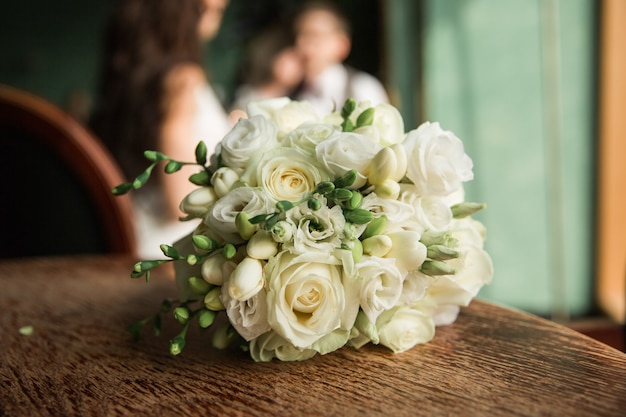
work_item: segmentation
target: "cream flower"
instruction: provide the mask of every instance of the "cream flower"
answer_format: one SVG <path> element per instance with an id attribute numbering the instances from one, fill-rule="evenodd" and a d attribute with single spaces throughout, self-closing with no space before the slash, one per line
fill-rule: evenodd
<path id="1" fill-rule="evenodd" d="M 317 210 L 311 210 L 305 202 L 290 211 L 287 215 L 290 221 L 296 226 L 292 241 L 285 245 L 285 247 L 296 253 L 303 253 L 309 251 L 316 251 L 330 253 L 341 245 L 344 234 L 344 229 L 346 222 L 340 206 L 335 206 L 331 208 L 326 207 L 326 198 L 318 197 L 322 204 L 321 208 Z"/>
<path id="2" fill-rule="evenodd" d="M 228 293 L 231 298 L 238 301 L 245 301 L 254 296 L 263 288 L 264 284 L 263 262 L 257 259 L 247 257 L 239 262 L 228 278 L 229 289 Z"/>
<path id="3" fill-rule="evenodd" d="M 222 288 L 220 299 L 226 310 L 230 322 L 237 331 L 245 340 L 249 341 L 271 330 L 267 319 L 267 311 L 266 294 L 263 290 L 244 301 L 238 300 L 230 296 L 230 283 L 226 282 Z"/>
<path id="4" fill-rule="evenodd" d="M 206 218 L 205 222 L 211 229 L 225 240 L 232 243 L 239 243 L 243 241 L 238 233 L 235 220 L 239 212 L 244 211 L 252 217 L 259 214 L 265 214 L 274 211 L 274 201 L 269 198 L 260 188 L 240 187 L 234 189 L 216 202 L 213 206 Z"/>
<path id="5" fill-rule="evenodd" d="M 266 194 L 275 201 L 285 200 L 294 202 L 299 200 L 313 191 L 318 183 L 330 179 L 327 171 L 313 161 L 303 153 L 295 149 L 287 148 L 280 148 L 264 153 L 254 165 L 250 165 L 242 177 L 242 181 L 253 187 L 261 187 Z"/>
<path id="6" fill-rule="evenodd" d="M 207 214 L 213 204 L 217 201 L 218 197 L 216 193 L 212 187 L 202 187 L 193 191 L 184 198 L 181 203 L 180 206 L 181 211 L 191 217 L 196 218 L 204 218 Z"/>
<path id="7" fill-rule="evenodd" d="M 389 146 L 393 144 L 402 142 L 404 135 L 404 123 L 401 114 L 396 108 L 389 104 L 385 103 L 381 103 L 374 107 L 374 117 L 373 122 L 370 128 L 364 128 L 357 129 L 354 131 L 361 133 L 361 129 L 363 129 L 363 134 L 372 128 L 376 131 L 377 139 L 383 146 Z M 353 121 L 357 121 L 355 117 Z"/>
<path id="8" fill-rule="evenodd" d="M 288 134 L 283 140 L 282 145 L 301 150 L 303 152 L 313 157 L 315 154 L 315 147 L 330 136 L 335 133 L 340 131 L 340 127 L 335 125 L 327 124 L 320 124 L 308 123 L 302 125 Z"/>
<path id="9" fill-rule="evenodd" d="M 280 140 L 288 133 L 305 123 L 314 123 L 319 121 L 319 116 L 309 102 L 292 101 L 285 97 L 278 98 L 260 101 L 250 103 L 247 107 L 248 115 L 252 117 L 258 115 L 265 117 L 276 125 L 278 129 L 278 138 Z"/>
<path id="10" fill-rule="evenodd" d="M 338 259 L 325 253 L 311 252 L 296 256 L 288 252 L 284 251 L 268 262 L 266 267 L 268 314 L 268 320 L 273 330 L 298 348 L 308 348 L 317 341 L 338 329 L 349 331 L 353 325 L 358 311 L 358 297 L 350 291 L 345 291 L 343 284 L 344 279 L 343 270 Z"/>
<path id="11" fill-rule="evenodd" d="M 379 152 L 382 147 L 381 145 L 367 137 L 356 133 L 346 133 L 342 132 L 333 135 L 316 146 L 316 154 L 317 158 L 334 177 L 339 177 L 353 169 L 358 173 L 356 182 L 349 188 L 357 189 L 366 184 L 370 163 L 373 157 Z"/>
<path id="12" fill-rule="evenodd" d="M 432 306 L 422 303 L 411 306 L 400 306 L 393 309 L 384 311 L 379 317 L 376 323 L 379 338 L 381 344 L 389 348 L 396 353 L 404 352 L 418 344 L 429 342 L 434 336 L 435 330 L 435 326 L 431 316 L 432 310 Z"/>
<path id="13" fill-rule="evenodd" d="M 416 129 L 408 133 L 402 144 L 405 148 L 409 163 L 407 170 L 407 176 L 416 186 L 422 195 L 430 194 L 435 195 L 447 195 L 456 191 L 461 187 L 463 182 L 473 179 L 472 160 L 465 154 L 463 144 L 452 132 L 442 130 L 438 123 L 425 122 Z"/>
<path id="14" fill-rule="evenodd" d="M 364 257 L 361 261 L 356 264 L 356 270 L 361 282 L 360 297 L 360 306 L 367 317 L 373 324 L 383 311 L 388 310 L 394 307 L 398 301 L 403 289 L 403 276 L 396 266 L 394 260 L 375 257 Z"/>
<path id="15" fill-rule="evenodd" d="M 240 119 L 230 132 L 224 137 L 219 146 L 219 151 L 224 165 L 241 175 L 249 163 L 251 158 L 260 152 L 277 146 L 277 127 L 264 117 L 258 116 L 251 116 L 247 119 Z"/>
<path id="16" fill-rule="evenodd" d="M 317 353 L 315 350 L 298 348 L 286 340 L 274 331 L 270 331 L 250 341 L 250 354 L 254 361 L 261 362 L 266 362 L 270 361 L 274 358 L 284 361 L 302 361 L 312 358 Z"/>

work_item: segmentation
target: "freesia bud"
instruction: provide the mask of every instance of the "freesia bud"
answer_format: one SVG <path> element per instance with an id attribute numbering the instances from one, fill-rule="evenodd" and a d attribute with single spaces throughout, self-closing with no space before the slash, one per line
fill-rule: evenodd
<path id="1" fill-rule="evenodd" d="M 219 311 L 224 310 L 223 304 L 220 298 L 221 292 L 221 287 L 215 287 L 205 295 L 203 302 L 205 307 L 209 310 L 214 311 Z"/>
<path id="2" fill-rule="evenodd" d="M 198 322 L 201 328 L 208 328 L 212 324 L 214 320 L 216 315 L 215 311 L 204 309 L 198 313 Z"/>
<path id="3" fill-rule="evenodd" d="M 180 205 L 181 211 L 193 218 L 204 218 L 209 211 L 211 206 L 217 201 L 218 197 L 213 188 L 209 187 L 201 187 L 188 194 L 182 201 Z"/>
<path id="4" fill-rule="evenodd" d="M 184 324 L 188 321 L 190 316 L 189 311 L 187 308 L 183 307 L 177 307 L 173 312 L 175 318 L 180 324 Z"/>
<path id="5" fill-rule="evenodd" d="M 210 284 L 214 285 L 219 286 L 223 285 L 224 278 L 223 269 L 224 264 L 226 260 L 221 253 L 217 253 L 209 257 L 202 263 L 201 270 L 201 274 L 203 279 Z"/>
<path id="6" fill-rule="evenodd" d="M 434 245 L 427 247 L 427 256 L 429 259 L 441 261 L 458 258 L 460 256 L 460 252 L 456 250 L 443 245 Z"/>
<path id="7" fill-rule="evenodd" d="M 396 156 L 392 149 L 384 147 L 375 155 L 370 164 L 368 180 L 372 185 L 381 185 L 385 180 L 389 179 L 395 170 L 396 164 Z"/>
<path id="8" fill-rule="evenodd" d="M 392 240 L 386 235 L 378 235 L 366 239 L 362 241 L 363 248 L 363 252 L 368 255 L 379 257 L 383 257 L 391 250 L 392 246 Z"/>
<path id="9" fill-rule="evenodd" d="M 291 224 L 286 221 L 279 221 L 271 228 L 270 232 L 273 238 L 277 242 L 282 243 L 290 241 L 293 235 L 293 228 Z"/>
<path id="10" fill-rule="evenodd" d="M 246 257 L 236 266 L 229 279 L 229 286 L 228 288 L 230 297 L 238 301 L 246 301 L 258 293 L 262 289 L 264 284 L 263 269 L 263 265 L 261 261 L 250 257 Z"/>
<path id="11" fill-rule="evenodd" d="M 385 229 L 388 223 L 388 218 L 384 215 L 373 219 L 367 226 L 361 237 L 362 239 L 366 239 L 373 236 L 381 234 Z"/>
<path id="12" fill-rule="evenodd" d="M 235 224 L 236 228 L 242 239 L 246 240 L 250 239 L 257 229 L 257 227 L 249 221 L 250 217 L 248 213 L 242 211 L 237 214 L 235 220 Z"/>
<path id="13" fill-rule="evenodd" d="M 411 231 L 401 231 L 388 234 L 392 241 L 392 247 L 385 257 L 388 258 L 395 258 L 397 267 L 402 270 L 407 271 L 413 271 L 418 269 L 426 259 L 427 249 L 419 240 L 421 235 L 417 232 Z"/>
<path id="14" fill-rule="evenodd" d="M 466 217 L 470 216 L 483 209 L 486 208 L 486 204 L 482 203 L 462 202 L 451 207 L 453 217 L 457 219 Z"/>
<path id="15" fill-rule="evenodd" d="M 395 169 L 391 177 L 392 180 L 399 182 L 405 177 L 407 168 L 408 161 L 405 148 L 399 143 L 395 143 L 388 148 L 393 151 L 395 155 Z"/>
<path id="16" fill-rule="evenodd" d="M 203 279 L 199 277 L 190 277 L 188 280 L 189 286 L 193 292 L 197 294 L 202 295 L 206 294 L 210 289 L 210 285 Z"/>
<path id="17" fill-rule="evenodd" d="M 389 178 L 382 183 L 383 184 L 376 185 L 375 190 L 376 194 L 380 197 L 386 199 L 397 199 L 400 193 L 400 185 L 395 181 Z"/>
<path id="18" fill-rule="evenodd" d="M 213 186 L 218 197 L 222 197 L 228 193 L 232 188 L 235 183 L 239 180 L 239 175 L 235 171 L 230 168 L 226 167 L 221 167 L 215 171 L 211 178 L 211 183 Z"/>
<path id="19" fill-rule="evenodd" d="M 249 257 L 262 260 L 270 258 L 278 253 L 278 246 L 271 233 L 263 230 L 261 230 L 254 234 L 249 241 L 246 248 Z"/>
<path id="20" fill-rule="evenodd" d="M 443 261 L 427 260 L 426 259 L 420 269 L 421 272 L 427 275 L 433 276 L 444 275 L 450 275 L 455 274 L 456 270 L 444 262 Z"/>

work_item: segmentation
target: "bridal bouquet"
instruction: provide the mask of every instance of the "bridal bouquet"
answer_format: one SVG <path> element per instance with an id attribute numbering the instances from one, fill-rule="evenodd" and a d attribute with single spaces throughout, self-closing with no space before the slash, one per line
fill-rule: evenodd
<path id="1" fill-rule="evenodd" d="M 177 172 L 183 165 L 196 164 L 199 169 L 189 180 L 200 186 L 183 200 L 180 206 L 187 219 L 203 219 L 195 231 L 172 246 L 160 245 L 166 259 L 137 262 L 131 276 L 149 278 L 151 270 L 161 264 L 174 261 L 180 300 L 164 302 L 158 313 L 129 327 L 137 337 L 146 323 L 153 320 L 155 333 L 160 331 L 161 315 L 171 310 L 183 329 L 170 343 L 170 352 L 175 355 L 183 349 L 188 328 L 194 323 L 205 329 L 213 325 L 216 315 L 223 312 L 228 318 L 211 333 L 214 347 L 225 347 L 238 342 L 256 361 L 303 360 L 347 346 L 358 348 L 370 342 L 401 352 L 433 339 L 436 326 L 454 322 L 461 306 L 467 306 L 483 285 L 491 280 L 493 270 L 490 258 L 483 248 L 485 228 L 470 216 L 485 205 L 464 202 L 463 183 L 473 178 L 471 159 L 465 154 L 463 144 L 454 134 L 428 121 L 407 134 L 399 111 L 386 103 L 373 107 L 349 99 L 341 110 L 320 118 L 308 103 L 279 98 L 250 104 L 247 119 L 241 119 L 223 139 L 208 162 L 205 144 L 198 143 L 195 162 L 180 162 L 152 150 L 144 154 L 152 164 L 133 181 L 114 188 L 119 195 L 144 185 L 155 166 L 163 161 L 166 173 Z"/>

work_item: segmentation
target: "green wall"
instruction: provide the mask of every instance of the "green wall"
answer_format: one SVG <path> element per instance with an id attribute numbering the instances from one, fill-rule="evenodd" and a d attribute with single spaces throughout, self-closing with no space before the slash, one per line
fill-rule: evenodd
<path id="1" fill-rule="evenodd" d="M 424 63 L 423 89 L 426 119 L 439 120 L 444 128 L 455 132 L 466 144 L 467 151 L 475 162 L 475 180 L 466 188 L 469 199 L 487 202 L 489 208 L 479 216 L 488 229 L 487 248 L 493 258 L 496 272 L 492 285 L 485 288 L 480 296 L 490 300 L 546 315 L 576 315 L 586 313 L 592 306 L 592 274 L 593 251 L 592 218 L 593 202 L 594 102 L 595 12 L 592 0 L 560 1 L 560 7 L 550 16 L 549 0 L 430 0 L 425 2 L 423 21 Z M 551 30 L 558 34 L 553 40 L 550 36 Z"/>

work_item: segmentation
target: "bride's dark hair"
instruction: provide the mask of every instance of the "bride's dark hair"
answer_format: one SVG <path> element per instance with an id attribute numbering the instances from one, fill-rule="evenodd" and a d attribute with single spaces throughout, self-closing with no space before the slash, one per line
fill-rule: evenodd
<path id="1" fill-rule="evenodd" d="M 200 64 L 200 41 L 198 33 L 198 23 L 202 13 L 202 0 L 117 0 L 105 28 L 97 103 L 91 122 L 91 128 L 107 146 L 116 158 L 127 176 L 132 177 L 144 168 L 143 150 L 156 148 L 163 116 L 164 79 L 175 66 L 185 63 Z"/>

